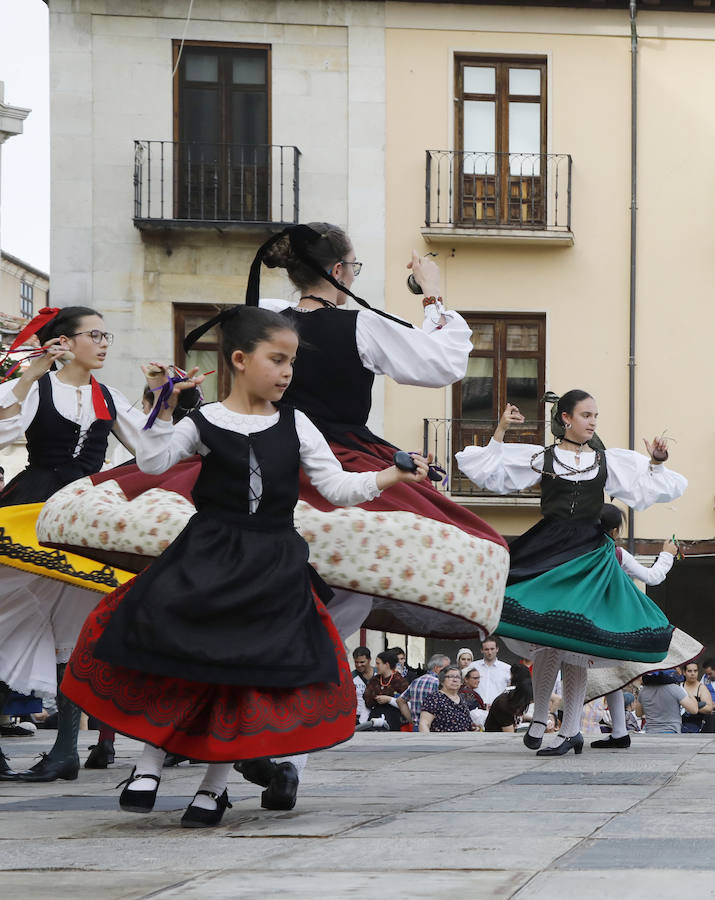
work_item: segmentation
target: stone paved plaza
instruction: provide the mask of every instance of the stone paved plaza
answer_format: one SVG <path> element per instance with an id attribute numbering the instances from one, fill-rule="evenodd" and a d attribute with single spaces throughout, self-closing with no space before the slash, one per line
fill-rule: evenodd
<path id="1" fill-rule="evenodd" d="M 539 758 L 524 748 L 519 735 L 428 735 L 363 733 L 338 748 L 312 756 L 306 771 L 295 811 L 271 812 L 259 809 L 259 790 L 234 773 L 228 788 L 233 804 L 218 829 L 195 831 L 178 828 L 180 816 L 201 777 L 202 767 L 185 765 L 165 771 L 155 812 L 143 816 L 119 812 L 115 784 L 128 775 L 139 745 L 122 737 L 117 742 L 117 763 L 107 771 L 81 771 L 78 781 L 35 785 L 0 782 L 0 896 L 9 900 L 67 897 L 98 900 L 153 898 L 247 898 L 460 897 L 535 900 L 543 898 L 715 898 L 715 847 L 710 829 L 715 818 L 715 738 L 703 736 L 637 736 L 629 751 L 590 751 L 555 759 Z M 2 746 L 16 768 L 29 764 L 54 734 L 40 732 L 31 739 L 5 739 Z M 81 733 L 82 760 L 95 734 Z"/>

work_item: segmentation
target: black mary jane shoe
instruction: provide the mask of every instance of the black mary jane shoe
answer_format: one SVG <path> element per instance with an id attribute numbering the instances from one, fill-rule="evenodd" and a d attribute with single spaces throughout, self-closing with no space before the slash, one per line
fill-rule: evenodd
<path id="1" fill-rule="evenodd" d="M 523 742 L 526 747 L 531 750 L 537 750 L 541 747 L 543 736 L 539 738 L 533 737 L 529 734 L 529 730 L 532 724 L 537 724 L 544 725 L 544 729 L 546 729 L 546 724 L 537 720 L 532 720 L 531 724 L 523 736 Z"/>
<path id="2" fill-rule="evenodd" d="M 188 828 L 203 828 L 214 827 L 220 823 L 226 808 L 233 808 L 228 798 L 227 789 L 220 795 L 206 790 L 198 790 L 195 796 L 204 795 L 209 797 L 216 802 L 216 808 L 212 810 L 206 809 L 190 804 L 185 811 L 181 819 L 181 827 Z"/>
<path id="3" fill-rule="evenodd" d="M 573 748 L 575 755 L 579 755 L 583 750 L 584 740 L 582 734 L 578 733 L 571 737 L 564 738 L 560 744 L 554 747 L 546 748 L 539 750 L 536 755 L 539 756 L 559 756 L 564 755 Z"/>
<path id="4" fill-rule="evenodd" d="M 0 781 L 18 781 L 18 773 L 11 769 L 8 758 L 0 751 Z"/>
<path id="5" fill-rule="evenodd" d="M 105 769 L 115 761 L 115 753 L 113 741 L 103 740 L 94 745 L 89 746 L 90 753 L 84 765 L 85 769 Z"/>
<path id="6" fill-rule="evenodd" d="M 270 810 L 290 810 L 295 807 L 299 782 L 299 775 L 295 766 L 291 762 L 276 763 L 276 769 L 267 788 L 261 794 L 261 807 Z"/>
<path id="7" fill-rule="evenodd" d="M 143 773 L 136 774 L 136 767 L 134 767 L 129 777 L 115 786 L 118 788 L 125 785 L 119 799 L 119 805 L 122 810 L 138 813 L 148 813 L 153 810 L 160 781 L 160 777 L 151 774 Z M 156 786 L 151 790 L 130 790 L 128 785 L 142 778 L 152 779 L 156 782 Z"/>
<path id="8" fill-rule="evenodd" d="M 277 768 L 277 764 L 269 758 L 265 757 L 251 760 L 241 761 L 234 763 L 234 769 L 243 775 L 244 779 L 265 788 L 269 786 Z"/>
<path id="9" fill-rule="evenodd" d="M 50 755 L 43 753 L 39 762 L 27 770 L 18 773 L 17 779 L 24 782 L 51 782 L 59 779 L 66 780 L 76 780 L 79 772 L 79 759 L 76 755 L 60 760 L 53 759 Z"/>
<path id="10" fill-rule="evenodd" d="M 590 747 L 596 749 L 626 749 L 630 747 L 631 743 L 630 735 L 626 734 L 626 735 L 615 739 L 611 734 L 607 739 L 598 740 L 591 742 Z"/>

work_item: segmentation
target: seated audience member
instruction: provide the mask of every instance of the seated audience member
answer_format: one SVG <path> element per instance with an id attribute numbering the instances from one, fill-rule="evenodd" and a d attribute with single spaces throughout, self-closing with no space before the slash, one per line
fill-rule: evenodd
<path id="1" fill-rule="evenodd" d="M 480 687 L 480 693 L 488 708 L 496 697 L 503 693 L 510 683 L 511 670 L 509 665 L 498 660 L 499 647 L 495 638 L 489 637 L 481 642 L 482 659 L 476 661 L 481 676 Z"/>
<path id="2" fill-rule="evenodd" d="M 641 730 L 640 724 L 635 713 L 635 696 L 633 692 L 625 690 L 623 692 L 623 699 L 625 708 L 626 726 L 628 732 L 640 732 Z"/>
<path id="3" fill-rule="evenodd" d="M 377 654 L 375 663 L 376 673 L 366 686 L 363 697 L 365 704 L 369 711 L 369 718 L 373 723 L 374 727 L 381 727 L 393 731 L 399 731 L 401 726 L 401 717 L 396 698 L 407 690 L 408 684 L 404 677 L 397 671 L 397 654 L 392 650 L 386 650 Z"/>
<path id="4" fill-rule="evenodd" d="M 468 666 L 473 663 L 474 657 L 472 651 L 468 648 L 462 648 L 457 652 L 456 663 L 460 670 L 463 671 Z"/>
<path id="5" fill-rule="evenodd" d="M 416 668 L 410 667 L 407 663 L 407 659 L 405 651 L 403 648 L 397 646 L 389 649 L 397 653 L 398 659 L 397 671 L 410 683 L 425 673 L 421 668 Z"/>
<path id="6" fill-rule="evenodd" d="M 700 682 L 697 662 L 691 662 L 681 667 L 684 677 L 683 687 L 690 697 L 696 700 L 698 710 L 696 714 L 684 712 L 681 718 L 681 733 L 699 733 L 703 731 L 708 720 L 707 717 L 713 712 L 713 704 L 709 690 Z"/>
<path id="7" fill-rule="evenodd" d="M 408 689 L 397 698 L 397 703 L 403 718 L 413 721 L 413 731 L 419 731 L 419 720 L 424 698 L 439 689 L 438 673 L 451 663 L 449 657 L 443 654 L 435 654 L 427 661 L 427 672 L 410 683 Z"/>
<path id="8" fill-rule="evenodd" d="M 425 697 L 422 706 L 419 723 L 419 729 L 420 733 L 435 732 L 462 732 L 475 730 L 467 705 L 459 691 L 462 681 L 460 671 L 457 666 L 448 665 L 439 672 L 439 690 Z"/>
<path id="9" fill-rule="evenodd" d="M 460 693 L 464 699 L 470 711 L 470 715 L 474 724 L 481 730 L 483 730 L 488 711 L 485 703 L 479 692 L 479 687 L 481 676 L 476 663 L 472 662 L 461 671 L 463 682 L 460 689 Z"/>
<path id="10" fill-rule="evenodd" d="M 512 684 L 492 702 L 483 730 L 487 732 L 514 732 L 519 718 L 523 715 L 533 698 L 531 676 L 527 667 L 520 664 L 513 664 L 511 668 L 510 680 Z"/>
<path id="11" fill-rule="evenodd" d="M 366 686 L 374 674 L 374 670 L 371 664 L 371 652 L 368 647 L 360 646 L 353 650 L 353 658 L 355 667 L 352 672 L 353 680 L 356 690 L 357 708 L 356 719 L 358 724 L 366 722 L 369 716 L 369 712 L 365 705 L 363 697 Z"/>
<path id="12" fill-rule="evenodd" d="M 702 664 L 704 673 L 701 682 L 708 690 L 714 705 L 714 711 L 706 717 L 706 722 L 703 731 L 707 733 L 715 733 L 715 660 L 711 659 L 707 659 Z"/>
<path id="13" fill-rule="evenodd" d="M 697 701 L 689 695 L 680 683 L 680 677 L 674 669 L 668 669 L 642 675 L 642 685 L 636 703 L 636 714 L 645 717 L 645 733 L 676 734 L 681 733 L 681 708 L 692 714 L 697 714 Z"/>

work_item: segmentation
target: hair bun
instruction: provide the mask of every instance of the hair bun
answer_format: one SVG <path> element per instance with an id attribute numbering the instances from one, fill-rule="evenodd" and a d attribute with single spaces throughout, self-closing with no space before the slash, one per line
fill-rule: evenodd
<path id="1" fill-rule="evenodd" d="M 289 264 L 293 257 L 293 253 L 290 241 L 290 237 L 286 235 L 274 244 L 266 253 L 263 259 L 263 263 L 270 268 L 286 268 Z"/>

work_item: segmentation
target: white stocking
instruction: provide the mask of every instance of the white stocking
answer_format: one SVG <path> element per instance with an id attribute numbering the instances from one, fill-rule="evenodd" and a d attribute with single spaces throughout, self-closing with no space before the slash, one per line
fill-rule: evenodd
<path id="1" fill-rule="evenodd" d="M 212 763 L 207 766 L 206 772 L 199 786 L 198 790 L 210 791 L 218 796 L 222 795 L 226 787 L 229 775 L 233 767 L 233 763 Z M 213 810 L 217 809 L 217 804 L 215 800 L 204 794 L 199 794 L 191 801 L 191 805 L 197 807 L 209 810 Z"/>
<path id="2" fill-rule="evenodd" d="M 528 734 L 535 738 L 541 738 L 545 731 L 545 725 L 536 723 L 546 723 L 549 712 L 549 706 L 558 671 L 561 663 L 561 652 L 553 648 L 547 648 L 535 652 L 532 675 L 534 702 L 534 708 L 532 720 Z"/>
<path id="3" fill-rule="evenodd" d="M 606 695 L 606 699 L 612 722 L 612 737 L 615 739 L 623 737 L 627 735 L 627 730 L 625 716 L 625 708 L 623 694 L 621 690 L 617 690 L 611 692 Z"/>
<path id="4" fill-rule="evenodd" d="M 297 771 L 299 779 L 300 780 L 308 760 L 308 755 L 305 754 L 273 759 L 272 761 L 279 764 L 283 762 L 288 762 L 293 764 Z"/>
<path id="5" fill-rule="evenodd" d="M 560 733 L 562 737 L 572 737 L 579 733 L 587 683 L 587 667 L 567 663 L 563 663 L 562 667 L 563 689 L 563 718 Z"/>
<path id="6" fill-rule="evenodd" d="M 149 744 L 145 744 L 142 754 L 136 765 L 136 774 L 141 775 L 154 775 L 161 778 L 162 772 L 162 767 L 166 756 L 166 752 Z M 157 782 L 150 778 L 139 778 L 135 781 L 132 781 L 128 786 L 128 790 L 149 791 L 155 789 Z"/>

